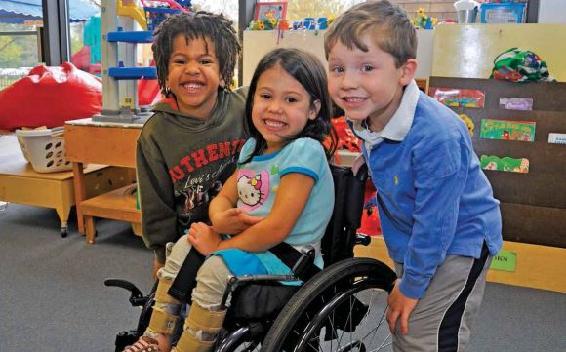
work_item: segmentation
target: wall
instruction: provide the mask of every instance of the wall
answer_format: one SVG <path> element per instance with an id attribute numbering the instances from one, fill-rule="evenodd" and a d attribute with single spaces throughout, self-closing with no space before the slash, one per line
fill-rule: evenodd
<path id="1" fill-rule="evenodd" d="M 562 0 L 540 0 L 539 9 L 539 23 L 566 23 L 566 1 Z"/>
<path id="2" fill-rule="evenodd" d="M 550 74 L 559 81 L 566 82 L 566 61 L 563 56 L 566 51 L 566 25 L 560 24 L 546 24 L 528 23 L 526 24 L 480 24 L 458 25 L 440 25 L 434 29 L 432 72 L 432 76 L 471 78 L 488 78 L 493 67 L 493 60 L 501 53 L 510 48 L 517 47 L 533 51 L 546 61 Z"/>
<path id="3" fill-rule="evenodd" d="M 261 57 L 271 50 L 280 47 L 292 47 L 302 49 L 313 54 L 321 60 L 325 66 L 327 64 L 324 53 L 324 31 L 317 32 L 313 31 L 284 31 L 282 37 L 278 36 L 278 31 L 244 31 L 243 48 L 243 78 L 242 85 L 249 85 L 255 69 Z M 419 65 L 416 75 L 417 78 L 425 78 L 430 76 L 432 64 L 433 30 L 418 30 L 417 35 L 419 43 L 417 54 L 417 58 Z"/>

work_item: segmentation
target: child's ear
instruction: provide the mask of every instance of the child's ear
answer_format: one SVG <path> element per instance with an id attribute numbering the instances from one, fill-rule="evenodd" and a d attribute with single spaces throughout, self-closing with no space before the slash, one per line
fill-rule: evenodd
<path id="1" fill-rule="evenodd" d="M 417 60 L 415 59 L 409 59 L 399 68 L 401 69 L 401 73 L 400 82 L 402 86 L 406 86 L 407 85 L 414 79 L 418 65 Z"/>
<path id="2" fill-rule="evenodd" d="M 308 119 L 311 120 L 315 120 L 318 115 L 320 111 L 321 107 L 321 103 L 319 99 L 317 99 L 312 102 L 311 107 L 309 111 L 309 114 Z"/>
<path id="3" fill-rule="evenodd" d="M 221 79 L 219 85 L 221 88 L 225 88 L 226 84 L 224 80 L 225 79 Z"/>

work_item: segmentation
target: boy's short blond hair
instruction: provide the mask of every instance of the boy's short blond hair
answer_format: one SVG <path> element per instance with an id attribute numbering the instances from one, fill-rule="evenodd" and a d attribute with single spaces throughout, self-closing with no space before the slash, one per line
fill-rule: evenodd
<path id="1" fill-rule="evenodd" d="M 397 67 L 401 66 L 409 59 L 416 59 L 417 43 L 416 31 L 405 11 L 385 0 L 383 1 L 370 1 L 353 6 L 337 18 L 326 33 L 324 42 L 325 54 L 327 59 L 332 48 L 338 41 L 342 42 L 348 49 L 355 47 L 365 52 L 369 49 L 361 41 L 362 35 L 370 32 L 379 48 L 394 57 Z"/>

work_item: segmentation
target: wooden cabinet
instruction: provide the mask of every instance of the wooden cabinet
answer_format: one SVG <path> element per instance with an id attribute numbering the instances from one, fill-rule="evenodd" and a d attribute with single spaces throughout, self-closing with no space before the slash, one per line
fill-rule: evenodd
<path id="1" fill-rule="evenodd" d="M 94 122 L 90 119 L 68 121 L 65 125 L 65 137 L 66 159 L 73 162 L 74 188 L 79 232 L 86 234 L 87 243 L 94 243 L 96 230 L 95 229 L 94 217 L 100 217 L 131 222 L 135 227 L 141 225 L 141 211 L 137 209 L 134 191 L 136 158 L 136 142 L 141 132 L 142 124 L 130 124 Z M 88 181 L 85 177 L 83 166 L 88 163 L 92 163 L 130 168 L 130 182 L 125 186 L 89 199 L 86 190 Z"/>

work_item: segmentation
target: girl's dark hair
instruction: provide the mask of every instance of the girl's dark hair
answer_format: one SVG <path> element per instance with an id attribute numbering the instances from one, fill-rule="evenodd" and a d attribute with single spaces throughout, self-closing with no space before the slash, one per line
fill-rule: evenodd
<path id="1" fill-rule="evenodd" d="M 166 84 L 168 73 L 168 66 L 173 47 L 174 40 L 180 34 L 184 35 L 187 41 L 198 39 L 203 39 L 207 44 L 212 41 L 219 63 L 221 79 L 223 80 L 228 90 L 232 80 L 234 69 L 240 53 L 241 49 L 236 32 L 232 25 L 232 21 L 221 15 L 201 11 L 194 13 L 173 15 L 164 20 L 154 31 L 152 47 L 153 55 L 156 65 L 159 85 L 163 94 L 168 95 Z"/>
<path id="2" fill-rule="evenodd" d="M 246 126 L 250 136 L 255 138 L 257 142 L 254 151 L 244 163 L 249 161 L 253 156 L 260 155 L 266 147 L 266 141 L 253 124 L 252 115 L 255 94 L 259 79 L 266 70 L 278 65 L 298 81 L 309 94 L 311 106 L 318 99 L 320 103 L 320 110 L 315 120 L 309 120 L 301 132 L 293 138 L 309 137 L 319 141 L 325 146 L 327 157 L 331 157 L 335 151 L 337 138 L 331 123 L 332 105 L 327 88 L 327 78 L 326 71 L 319 59 L 308 53 L 297 49 L 285 48 L 278 48 L 266 54 L 258 64 L 251 81 L 246 103 Z M 330 136 L 330 144 L 327 148 L 324 142 Z"/>

